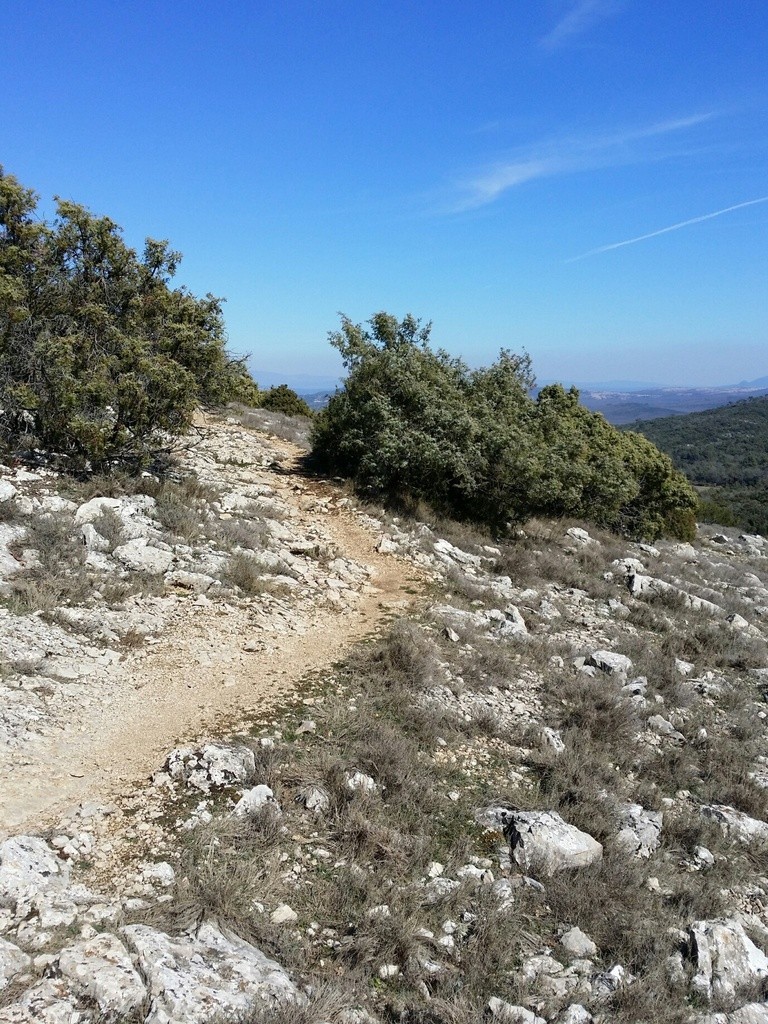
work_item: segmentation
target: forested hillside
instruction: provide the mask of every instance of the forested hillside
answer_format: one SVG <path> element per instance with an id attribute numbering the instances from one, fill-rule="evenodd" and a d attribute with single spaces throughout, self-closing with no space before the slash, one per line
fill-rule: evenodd
<path id="1" fill-rule="evenodd" d="M 745 400 L 713 410 L 634 423 L 631 429 L 639 431 L 672 457 L 674 462 L 700 490 L 702 501 L 700 516 L 703 520 L 735 525 L 760 533 L 768 533 L 768 396 Z"/>

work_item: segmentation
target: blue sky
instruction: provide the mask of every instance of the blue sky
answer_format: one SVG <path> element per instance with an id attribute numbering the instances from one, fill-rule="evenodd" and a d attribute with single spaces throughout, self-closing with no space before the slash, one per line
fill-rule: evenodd
<path id="1" fill-rule="evenodd" d="M 341 311 L 362 322 L 379 309 L 433 320 L 433 341 L 475 364 L 488 363 L 502 347 L 529 350 L 540 379 L 635 379 L 684 384 L 729 383 L 768 374 L 768 5 L 762 0 L 488 0 L 483 3 L 328 0 L 202 3 L 5 0 L 0 71 L 0 163 L 46 200 L 58 193 L 114 218 L 137 247 L 146 235 L 169 239 L 185 256 L 178 279 L 196 292 L 223 295 L 231 349 L 252 354 L 254 367 L 292 375 L 334 376 L 339 366 L 326 338 Z"/>

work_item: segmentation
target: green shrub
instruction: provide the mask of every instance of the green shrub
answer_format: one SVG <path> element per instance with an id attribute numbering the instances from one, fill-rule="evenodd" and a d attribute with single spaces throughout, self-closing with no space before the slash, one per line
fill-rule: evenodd
<path id="1" fill-rule="evenodd" d="M 0 170 L 0 436 L 12 450 L 36 445 L 74 469 L 111 469 L 119 463 L 134 468 L 147 463 L 166 442 L 165 434 L 185 431 L 197 404 L 256 399 L 259 393 L 241 363 L 228 359 L 220 300 L 209 294 L 199 299 L 186 289 L 169 287 L 182 256 L 163 241 L 147 239 L 141 258 L 125 244 L 120 228 L 109 217 L 97 217 L 75 202 L 57 199 L 57 216 L 51 224 L 36 216 L 37 195 Z"/>
<path id="2" fill-rule="evenodd" d="M 341 353 L 348 374 L 345 385 L 316 417 L 312 436 L 314 461 L 320 469 L 350 476 L 361 490 L 413 507 L 424 500 L 441 513 L 502 529 L 536 515 L 574 517 L 635 537 L 654 538 L 664 533 L 689 539 L 695 527 L 696 496 L 682 474 L 645 437 L 616 430 L 603 417 L 581 406 L 577 390 L 566 391 L 559 385 L 544 387 L 534 401 L 530 394 L 534 381 L 529 357 L 504 351 L 490 367 L 472 370 L 461 361 L 429 346 L 430 327 L 407 315 L 402 322 L 383 312 L 372 317 L 370 333 L 343 316 L 341 331 L 331 334 L 330 341 Z"/>
<path id="3" fill-rule="evenodd" d="M 279 412 L 289 416 L 303 416 L 308 417 L 312 416 L 312 411 L 307 403 L 294 391 L 284 383 L 261 393 L 258 404 L 263 408 L 275 412 Z"/>

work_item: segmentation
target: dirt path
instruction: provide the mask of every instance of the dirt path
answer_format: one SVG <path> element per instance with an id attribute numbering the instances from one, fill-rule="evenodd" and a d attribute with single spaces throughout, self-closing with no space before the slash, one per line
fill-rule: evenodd
<path id="1" fill-rule="evenodd" d="M 161 767 L 167 751 L 180 744 L 224 734 L 286 702 L 306 675 L 331 667 L 360 639 L 374 632 L 393 611 L 411 600 L 420 580 L 413 566 L 376 550 L 377 537 L 349 508 L 335 508 L 317 520 L 318 512 L 306 511 L 306 494 L 340 496 L 328 484 L 301 479 L 301 492 L 294 489 L 299 476 L 273 471 L 269 483 L 284 501 L 292 505 L 299 530 L 320 525 L 342 555 L 370 568 L 370 586 L 364 587 L 355 606 L 342 612 L 319 606 L 301 623 L 302 632 L 272 633 L 267 650 L 251 652 L 245 649 L 257 633 L 253 607 L 188 601 L 150 648 L 126 657 L 110 699 L 84 709 L 79 719 L 69 724 L 66 732 L 25 763 L 17 763 L 0 790 L 0 831 L 7 833 L 38 829 L 54 822 L 63 810 L 83 800 L 111 801 L 142 783 Z M 274 443 L 294 472 L 299 450 L 283 441 Z"/>

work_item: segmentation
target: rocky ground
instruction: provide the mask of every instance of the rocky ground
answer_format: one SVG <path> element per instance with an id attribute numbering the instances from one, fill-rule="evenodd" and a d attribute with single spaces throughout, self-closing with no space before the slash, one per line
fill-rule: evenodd
<path id="1" fill-rule="evenodd" d="M 358 508 L 334 485 L 300 475 L 297 447 L 231 420 L 204 423 L 173 484 L 78 494 L 45 472 L 8 468 L 0 485 L 5 605 L 0 622 L 5 642 L 0 725 L 4 732 L 0 859 L 0 1023 L 130 1020 L 161 1024 L 218 1020 L 435 1024 L 643 1021 L 755 1024 L 768 1020 L 768 743 L 766 739 L 768 544 L 761 538 L 701 528 L 696 544 L 638 545 L 570 522 L 531 523 L 509 544 L 449 523 L 404 521 Z"/>

